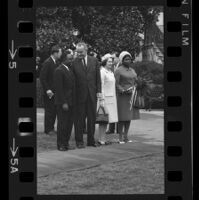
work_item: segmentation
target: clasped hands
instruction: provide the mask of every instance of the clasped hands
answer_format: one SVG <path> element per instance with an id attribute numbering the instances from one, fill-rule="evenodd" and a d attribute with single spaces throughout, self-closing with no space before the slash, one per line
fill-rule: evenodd
<path id="1" fill-rule="evenodd" d="M 122 90 L 122 94 L 132 94 L 133 88 L 125 90 Z"/>
<path id="2" fill-rule="evenodd" d="M 48 97 L 49 97 L 50 100 L 52 98 L 54 94 L 51 90 L 47 90 L 46 92 Z"/>
<path id="3" fill-rule="evenodd" d="M 65 111 L 68 111 L 69 109 L 69 107 L 67 103 L 65 103 L 62 105 L 62 109 Z"/>

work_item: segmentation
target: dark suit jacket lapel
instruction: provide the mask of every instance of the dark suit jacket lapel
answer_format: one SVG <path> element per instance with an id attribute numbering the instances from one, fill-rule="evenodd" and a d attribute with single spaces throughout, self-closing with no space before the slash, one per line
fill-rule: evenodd
<path id="1" fill-rule="evenodd" d="M 56 66 L 56 65 L 51 56 L 50 55 L 50 60 L 52 64 L 52 65 Z"/>
<path id="2" fill-rule="evenodd" d="M 62 68 L 64 72 L 67 76 L 68 77 L 72 80 L 71 74 L 69 70 L 71 69 L 68 70 L 62 63 Z"/>

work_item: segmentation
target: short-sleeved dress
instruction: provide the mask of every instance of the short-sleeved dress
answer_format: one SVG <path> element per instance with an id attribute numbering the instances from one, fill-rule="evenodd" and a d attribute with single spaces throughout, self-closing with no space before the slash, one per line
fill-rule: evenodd
<path id="1" fill-rule="evenodd" d="M 115 70 L 115 74 L 117 93 L 117 97 L 118 115 L 118 120 L 121 121 L 128 121 L 138 119 L 140 119 L 140 116 L 139 109 L 132 107 L 132 109 L 130 109 L 130 106 L 131 94 L 122 94 L 122 90 L 126 90 L 131 87 L 134 86 L 135 82 L 136 78 L 137 80 L 137 75 L 134 69 L 125 67 L 122 65 Z"/>
<path id="2" fill-rule="evenodd" d="M 118 122 L 118 114 L 117 107 L 116 90 L 116 84 L 114 74 L 112 71 L 108 70 L 103 67 L 102 67 L 100 71 L 101 71 L 101 76 L 102 92 L 102 96 L 104 100 L 104 102 L 105 110 L 108 112 L 109 116 L 109 123 L 113 123 Z"/>

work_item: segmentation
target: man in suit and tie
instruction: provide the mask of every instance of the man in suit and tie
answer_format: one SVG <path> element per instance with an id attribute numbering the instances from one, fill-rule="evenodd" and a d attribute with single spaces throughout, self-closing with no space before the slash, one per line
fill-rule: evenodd
<path id="1" fill-rule="evenodd" d="M 86 123 L 87 121 L 87 146 L 91 146 L 96 147 L 95 139 L 94 138 L 95 128 L 96 112 L 97 100 L 101 95 L 101 88 L 100 67 L 98 61 L 95 57 L 87 56 L 87 44 L 81 42 L 76 45 L 77 58 L 74 61 L 72 66 L 76 81 L 76 98 L 77 102 L 76 111 L 75 132 L 75 136 L 77 148 L 84 148 L 83 133 L 84 128 L 85 118 L 87 118 Z"/>
<path id="2" fill-rule="evenodd" d="M 54 126 L 56 118 L 56 108 L 54 102 L 54 82 L 53 84 L 54 76 L 53 78 L 55 70 L 57 67 L 57 60 L 61 57 L 62 53 L 62 51 L 60 47 L 56 45 L 52 47 L 51 51 L 51 55 L 43 64 L 43 66 L 40 73 L 40 79 L 44 94 L 43 93 L 44 107 L 45 111 L 44 116 L 44 132 L 49 135 L 55 133 L 54 128 Z"/>
<path id="3" fill-rule="evenodd" d="M 73 60 L 73 55 L 68 51 L 67 53 L 66 51 L 66 56 L 64 61 L 55 71 L 54 75 L 55 95 L 55 102 L 57 113 L 57 118 L 58 122 L 57 127 L 57 146 L 58 150 L 63 151 L 74 149 L 74 147 L 69 146 L 69 141 L 71 134 L 73 124 L 74 120 L 75 95 L 75 78 L 71 69 L 71 64 Z"/>

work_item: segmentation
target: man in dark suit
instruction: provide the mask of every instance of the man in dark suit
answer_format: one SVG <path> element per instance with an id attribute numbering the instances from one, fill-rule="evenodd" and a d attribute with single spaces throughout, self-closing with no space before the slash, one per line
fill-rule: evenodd
<path id="1" fill-rule="evenodd" d="M 55 102 L 57 113 L 58 124 L 57 125 L 57 146 L 58 150 L 62 151 L 66 151 L 72 149 L 74 149 L 74 147 L 69 146 L 69 141 L 71 134 L 73 124 L 74 120 L 74 116 L 75 96 L 75 78 L 71 69 L 71 64 L 73 59 L 73 55 L 69 52 L 66 52 L 66 57 L 64 61 L 55 71 L 54 75 L 55 95 Z"/>
<path id="2" fill-rule="evenodd" d="M 87 55 L 87 45 L 84 42 L 78 43 L 76 47 L 77 57 L 74 61 L 72 66 L 76 81 L 76 97 L 77 101 L 76 111 L 75 132 L 75 136 L 77 148 L 84 148 L 83 133 L 85 118 L 87 118 L 87 146 L 92 146 L 96 147 L 94 136 L 95 130 L 96 110 L 97 100 L 101 95 L 101 87 L 100 68 L 97 59 L 93 57 Z"/>
<path id="3" fill-rule="evenodd" d="M 51 51 L 51 55 L 43 64 L 43 66 L 40 73 L 40 79 L 43 89 L 44 93 L 43 96 L 45 113 L 44 114 L 44 132 L 49 135 L 53 134 L 54 132 L 54 126 L 56 118 L 56 108 L 54 102 L 54 84 L 53 82 L 55 69 L 57 68 L 57 60 L 61 57 L 62 53 L 62 51 L 60 47 L 56 45 L 52 47 Z"/>

